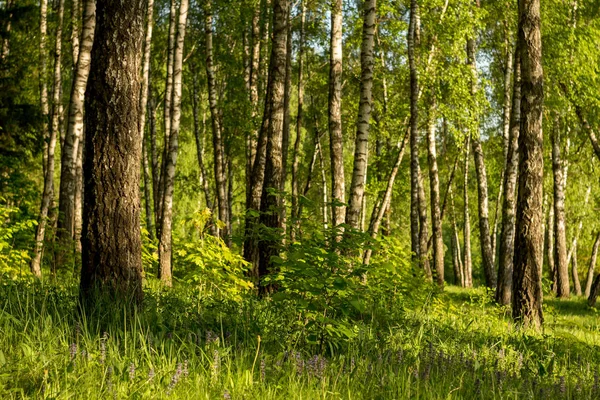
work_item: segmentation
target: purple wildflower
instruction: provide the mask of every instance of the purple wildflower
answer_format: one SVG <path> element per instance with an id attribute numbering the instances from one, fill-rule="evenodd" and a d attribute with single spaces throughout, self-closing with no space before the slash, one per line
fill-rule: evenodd
<path id="1" fill-rule="evenodd" d="M 266 375 L 266 363 L 264 358 L 261 358 L 260 363 L 260 372 L 261 380 L 263 380 L 264 382 Z"/>
<path id="2" fill-rule="evenodd" d="M 69 349 L 71 360 L 75 359 L 77 355 L 77 345 L 76 343 L 72 343 L 69 347 Z"/>
<path id="3" fill-rule="evenodd" d="M 182 373 L 182 365 L 183 364 L 179 363 L 175 372 L 167 389 L 167 394 L 170 394 L 171 392 L 175 387 L 179 381 L 181 377 Z"/>
<path id="4" fill-rule="evenodd" d="M 136 368 L 134 363 L 130 363 L 129 370 L 129 377 L 132 382 L 135 378 L 136 370 Z"/>
<path id="5" fill-rule="evenodd" d="M 231 396 L 229 391 L 227 390 L 226 389 L 223 395 L 223 399 L 226 400 L 231 400 Z"/>
<path id="6" fill-rule="evenodd" d="M 148 381 L 151 381 L 155 376 L 155 372 L 154 368 L 150 368 L 149 372 L 148 373 Z"/>

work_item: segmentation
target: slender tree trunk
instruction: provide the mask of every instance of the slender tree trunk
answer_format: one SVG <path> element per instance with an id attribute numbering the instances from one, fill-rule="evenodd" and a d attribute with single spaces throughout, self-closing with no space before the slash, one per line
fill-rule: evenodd
<path id="1" fill-rule="evenodd" d="M 421 261 L 421 252 L 419 238 L 419 206 L 418 187 L 419 183 L 418 174 L 419 161 L 418 138 L 418 128 L 419 118 L 418 111 L 419 85 L 415 51 L 418 14 L 418 9 L 417 0 L 411 0 L 410 17 L 410 22 L 407 39 L 410 74 L 410 128 L 411 132 L 410 137 L 411 161 L 410 167 L 411 181 L 411 207 L 410 211 L 411 231 L 411 250 L 413 255 L 413 261 Z"/>
<path id="2" fill-rule="evenodd" d="M 287 180 L 287 169 L 289 153 L 290 132 L 291 120 L 290 111 L 292 68 L 292 41 L 291 8 L 291 1 L 288 7 L 287 19 L 286 46 L 286 59 L 284 95 L 284 117 L 282 137 L 282 174 L 279 191 L 285 192 Z M 281 226 L 283 230 L 284 243 L 287 236 L 287 204 L 286 196 L 282 195 L 279 199 L 280 200 Z"/>
<path id="3" fill-rule="evenodd" d="M 580 296 L 582 295 L 581 284 L 579 278 L 578 272 L 577 255 L 577 242 L 575 241 L 573 246 L 571 263 L 572 267 L 572 271 L 571 271 L 573 279 L 574 285 L 574 289 L 576 296 Z"/>
<path id="4" fill-rule="evenodd" d="M 419 220 L 420 224 L 419 229 L 419 248 L 422 249 L 420 259 L 420 263 L 423 267 L 427 279 L 431 281 L 433 280 L 433 276 L 427 251 L 427 244 L 429 235 L 428 230 L 427 203 L 424 186 L 422 173 L 419 164 L 418 169 L 418 200 L 419 204 L 418 208 L 419 212 Z"/>
<path id="5" fill-rule="evenodd" d="M 140 110 L 139 131 L 142 136 L 142 154 L 144 181 L 144 191 L 146 219 L 146 223 L 150 238 L 154 240 L 155 228 L 153 227 L 152 200 L 152 187 L 149 170 L 148 149 L 148 141 L 145 134 L 146 118 L 148 108 L 148 101 L 150 94 L 150 70 L 152 43 L 154 16 L 154 0 L 147 0 L 145 34 L 144 47 L 140 101 Z"/>
<path id="6" fill-rule="evenodd" d="M 315 147 L 312 154 L 311 161 L 307 173 L 307 179 L 303 191 L 303 195 L 304 197 L 308 196 L 311 186 L 312 186 L 313 172 L 315 168 L 320 149 L 320 134 L 319 130 L 315 128 L 315 133 L 314 143 Z M 299 202 L 298 206 L 298 210 L 296 214 L 296 218 L 298 222 L 296 227 L 298 230 L 297 235 L 301 234 L 300 229 L 301 225 L 300 222 L 303 214 L 304 202 Z"/>
<path id="7" fill-rule="evenodd" d="M 342 104 L 342 33 L 343 25 L 342 0 L 332 0 L 331 21 L 330 62 L 329 89 L 329 123 L 332 190 L 332 223 L 334 227 L 337 227 L 345 222 L 345 183 L 343 149 L 343 139 L 341 110 Z"/>
<path id="8" fill-rule="evenodd" d="M 283 170 L 282 139 L 285 120 L 285 94 L 287 61 L 288 5 L 288 0 L 273 0 L 273 32 L 271 58 L 269 70 L 269 88 L 266 93 L 270 94 L 266 100 L 269 104 L 269 122 L 264 181 L 260 211 L 260 222 L 267 228 L 271 230 L 259 244 L 259 280 L 271 272 L 271 258 L 279 253 L 281 242 L 277 237 L 281 228 L 281 220 L 279 195 L 276 191 L 280 189 L 283 176 Z M 259 290 L 264 293 L 270 289 L 262 284 Z"/>
<path id="9" fill-rule="evenodd" d="M 433 233 L 433 255 L 434 269 L 436 273 L 436 279 L 439 286 L 443 287 L 444 283 L 444 249 L 440 201 L 439 177 L 437 159 L 435 119 L 435 100 L 432 100 L 428 124 L 428 133 L 427 137 L 430 191 L 431 197 L 430 202 L 431 206 Z"/>
<path id="10" fill-rule="evenodd" d="M 171 0 L 169 18 L 169 30 L 167 54 L 167 71 L 165 88 L 163 116 L 164 128 L 164 137 L 163 154 L 158 177 L 158 186 L 155 212 L 156 216 L 156 223 L 157 237 L 160 238 L 162 226 L 164 198 L 165 197 L 164 190 L 165 186 L 164 182 L 166 173 L 166 164 L 169 151 L 169 137 L 171 130 L 172 116 L 173 82 L 174 60 L 177 20 L 177 13 L 176 0 Z"/>
<path id="11" fill-rule="evenodd" d="M 463 236 L 464 246 L 463 265 L 464 269 L 463 274 L 465 282 L 465 287 L 473 287 L 472 276 L 471 240 L 470 212 L 469 208 L 468 187 L 469 157 L 471 135 L 469 134 L 466 139 L 465 144 L 464 175 L 464 229 Z"/>
<path id="12" fill-rule="evenodd" d="M 502 224 L 499 253 L 498 276 L 498 283 L 496 293 L 496 301 L 500 304 L 507 305 L 511 304 L 514 249 L 515 234 L 516 222 L 515 218 L 516 210 L 516 192 L 518 176 L 519 143 L 520 123 L 521 81 L 519 54 L 515 54 L 514 65 L 514 75 L 512 103 L 512 109 L 510 113 L 510 129 L 508 146 L 505 158 L 506 162 L 503 188 L 504 190 L 502 210 Z"/>
<path id="13" fill-rule="evenodd" d="M 504 193 L 505 178 L 507 165 L 510 137 L 510 128 L 512 101 L 511 90 L 513 90 L 513 75 L 514 65 L 513 56 L 514 52 L 510 43 L 511 41 L 507 34 L 505 41 L 506 45 L 506 56 L 504 80 L 504 96 L 503 119 L 503 144 L 504 158 L 505 162 L 502 167 L 500 178 L 500 184 L 495 208 L 493 230 L 491 237 L 492 253 L 494 267 L 496 264 L 499 215 L 502 209 L 502 201 Z"/>
<path id="14" fill-rule="evenodd" d="M 14 0 L 5 0 L 5 7 L 4 11 L 8 15 L 4 24 L 3 30 L 5 35 L 2 41 L 2 45 L 0 49 L 0 62 L 4 63 L 6 60 L 10 52 L 10 35 L 12 24 L 13 14 L 12 9 L 14 5 Z"/>
<path id="15" fill-rule="evenodd" d="M 219 220 L 225 223 L 225 227 L 220 230 L 220 237 L 226 240 L 230 233 L 227 229 L 228 214 L 227 193 L 227 184 L 225 162 L 224 145 L 222 137 L 222 129 L 220 121 L 220 114 L 217 102 L 217 84 L 215 76 L 213 59 L 212 8 L 212 1 L 208 0 L 205 4 L 206 9 L 205 24 L 205 32 L 206 68 L 209 99 L 209 103 L 211 114 L 213 137 L 214 169 L 216 187 L 218 216 Z"/>
<path id="16" fill-rule="evenodd" d="M 590 307 L 594 307 L 596 303 L 597 298 L 600 293 L 600 274 L 598 274 L 595 280 L 594 280 L 590 294 L 588 298 L 588 304 Z"/>
<path id="17" fill-rule="evenodd" d="M 541 274 L 543 259 L 543 212 L 542 208 L 543 196 L 543 142 L 542 125 L 544 92 L 543 87 L 540 0 L 520 0 L 519 5 L 519 50 L 521 61 L 522 89 L 521 98 L 521 128 L 519 140 L 520 157 L 516 228 L 512 303 L 513 317 L 516 321 L 532 327 L 540 327 L 543 323 Z"/>
<path id="18" fill-rule="evenodd" d="M 173 64 L 173 92 L 171 115 L 172 120 L 170 125 L 171 129 L 169 136 L 169 140 L 167 158 L 165 162 L 164 191 L 164 198 L 163 202 L 160 235 L 158 248 L 159 262 L 159 277 L 166 285 L 171 286 L 172 268 L 172 240 L 173 198 L 175 174 L 178 152 L 178 139 L 180 127 L 183 65 L 183 53 L 185 38 L 189 0 L 181 0 L 179 8 L 177 30 L 177 37 L 174 51 Z"/>
<path id="19" fill-rule="evenodd" d="M 78 189 L 77 184 L 77 161 L 83 135 L 83 118 L 85 94 L 89 73 L 91 58 L 91 52 L 94 39 L 95 21 L 95 0 L 84 0 L 83 26 L 81 38 L 81 43 L 77 40 L 77 51 L 79 58 L 76 63 L 74 78 L 71 91 L 67 129 L 63 146 L 61 150 L 61 174 L 59 194 L 59 214 L 57 236 L 61 245 L 56 254 L 58 264 L 62 264 L 62 259 L 66 248 L 73 245 L 73 241 L 77 239 L 75 235 L 75 194 Z"/>
<path id="20" fill-rule="evenodd" d="M 407 131 L 401 143 L 395 163 L 389 175 L 387 185 L 379 206 L 379 207 L 374 208 L 372 218 L 371 216 L 370 231 L 371 236 L 374 240 L 377 236 L 382 222 L 391 202 L 395 180 L 404 156 L 405 151 L 409 140 L 409 131 Z M 372 253 L 372 249 L 366 249 L 363 258 L 363 263 L 367 265 L 369 264 Z"/>
<path id="21" fill-rule="evenodd" d="M 301 0 L 301 13 L 300 32 L 298 54 L 298 104 L 296 122 L 296 137 L 293 151 L 292 174 L 292 218 L 294 226 L 291 230 L 291 241 L 295 241 L 296 232 L 300 227 L 300 208 L 298 196 L 299 196 L 299 180 L 298 173 L 300 162 L 300 150 L 302 139 L 302 135 L 304 111 L 304 43 L 305 37 L 306 7 L 305 0 Z M 313 156 L 312 166 L 316 158 Z"/>
<path id="22" fill-rule="evenodd" d="M 491 240 L 489 222 L 489 206 L 487 176 L 484 159 L 483 149 L 479 137 L 480 133 L 478 132 L 470 138 L 474 157 L 477 182 L 478 198 L 480 244 L 484 274 L 487 288 L 496 288 L 496 275 L 494 265 L 494 255 Z M 475 39 L 471 37 L 467 41 L 467 58 L 472 72 L 471 93 L 475 97 L 478 90 L 478 74 L 475 60 L 476 56 L 476 50 Z M 480 122 L 477 116 L 477 124 Z"/>
<path id="23" fill-rule="evenodd" d="M 200 104 L 202 100 L 199 94 L 199 87 L 197 73 L 195 66 L 192 67 L 193 83 L 192 101 L 194 124 L 194 134 L 196 146 L 198 163 L 199 167 L 200 183 L 203 190 L 206 204 L 206 207 L 213 212 L 213 207 L 207 175 L 204 163 L 204 146 L 205 140 L 206 112 L 204 108 L 202 120 L 200 123 L 199 112 Z M 215 224 L 211 224 L 211 233 L 216 235 L 216 228 Z"/>
<path id="24" fill-rule="evenodd" d="M 144 134 L 142 141 L 142 157 L 143 179 L 144 194 L 145 214 L 146 229 L 147 229 L 150 239 L 153 240 L 154 238 L 154 231 L 152 213 L 151 179 L 149 169 L 148 155 L 147 144 L 147 139 Z"/>
<path id="25" fill-rule="evenodd" d="M 79 0 L 71 0 L 71 33 L 72 55 L 73 67 L 75 71 L 76 71 L 80 48 L 81 30 L 81 5 Z M 94 5 L 94 11 L 95 9 L 95 3 Z"/>
<path id="26" fill-rule="evenodd" d="M 259 134 L 258 129 L 254 128 L 259 107 L 258 84 L 259 86 L 260 72 L 261 46 L 260 27 L 261 5 L 259 0 L 255 7 L 252 22 L 252 32 L 251 37 L 252 45 L 250 67 L 250 78 L 249 87 L 252 124 L 253 128 L 247 133 L 246 142 L 246 208 L 250 207 L 252 200 L 252 177 L 257 148 L 257 139 Z"/>
<path id="27" fill-rule="evenodd" d="M 40 32 L 39 53 L 40 71 L 39 75 L 40 97 L 40 105 L 42 117 L 42 128 L 43 150 L 42 155 L 43 161 L 42 166 L 44 178 L 46 175 L 48 160 L 50 137 L 49 120 L 48 86 L 47 65 L 47 54 L 46 50 L 47 40 L 47 12 L 48 0 L 40 0 Z M 38 275 L 37 271 L 31 271 L 35 274 Z"/>
<path id="28" fill-rule="evenodd" d="M 599 142 L 595 132 L 592 128 L 588 121 L 584 116 L 583 111 L 579 105 L 575 105 L 576 113 L 584 129 L 587 133 L 593 148 L 595 154 L 600 160 L 600 142 Z"/>
<path id="29" fill-rule="evenodd" d="M 84 177 L 85 187 L 82 266 L 80 289 L 80 296 L 87 304 L 92 303 L 96 294 L 140 303 L 143 297 L 140 222 L 140 189 L 141 135 L 139 131 L 141 63 L 145 0 L 105 0 L 97 2 L 95 39 L 91 56 L 92 60 L 85 109 L 85 127 L 86 131 Z"/>
<path id="30" fill-rule="evenodd" d="M 82 222 L 83 204 L 83 151 L 85 144 L 85 132 L 83 132 L 78 149 L 76 164 L 76 179 L 74 199 L 75 217 L 74 215 L 75 237 L 75 245 L 77 253 L 81 253 L 82 249 L 81 238 L 82 228 L 83 220 Z"/>
<path id="31" fill-rule="evenodd" d="M 57 136 L 60 135 L 59 126 L 59 116 L 61 97 L 60 98 L 62 81 L 61 71 L 62 55 L 62 38 L 64 7 L 64 0 L 59 0 L 57 12 L 58 22 L 56 33 L 55 56 L 52 111 L 50 131 L 47 153 L 47 160 L 41 206 L 36 231 L 34 253 L 30 265 L 32 273 L 37 277 L 41 277 L 41 261 L 43 253 L 44 241 L 48 215 L 52 205 L 54 193 L 54 178 L 55 152 Z M 47 10 L 42 9 L 44 30 L 46 29 L 46 23 L 45 19 Z M 42 110 L 48 104 L 44 105 L 44 95 L 42 92 Z M 45 49 L 45 34 L 44 36 L 43 43 L 40 47 Z M 44 1 L 41 7 L 45 7 Z"/>
<path id="32" fill-rule="evenodd" d="M 154 214 L 155 230 L 158 229 L 157 225 L 159 221 L 159 209 L 158 205 L 159 195 L 160 173 L 160 169 L 158 156 L 157 141 L 156 110 L 156 102 L 152 90 L 152 84 L 150 80 L 149 85 L 148 116 L 149 122 L 150 149 L 150 158 L 152 173 L 152 186 L 153 194 Z"/>
<path id="33" fill-rule="evenodd" d="M 592 250 L 587 276 L 585 290 L 585 295 L 588 299 L 591 293 L 591 292 L 594 275 L 594 272 L 598 254 L 598 251 L 600 247 L 600 230 L 596 237 Z"/>
<path id="34" fill-rule="evenodd" d="M 263 3 L 263 23 L 261 29 L 261 38 L 259 66 L 258 85 L 260 94 L 259 99 L 268 89 L 268 65 L 270 52 L 269 51 L 270 47 L 269 47 L 271 35 L 271 13 L 272 9 L 271 4 L 272 0 L 264 0 L 260 2 Z"/>
<path id="35" fill-rule="evenodd" d="M 546 256 L 550 274 L 551 285 L 551 289 L 556 293 L 557 289 L 557 276 L 555 267 L 554 252 L 554 208 L 553 199 L 550 199 L 550 201 L 546 226 L 547 226 L 546 233 L 545 243 L 547 244 Z"/>
<path id="36" fill-rule="evenodd" d="M 565 200 L 564 185 L 565 181 L 564 176 L 565 171 L 563 163 L 561 159 L 561 139 L 559 122 L 557 114 L 555 116 L 551 137 L 552 141 L 552 156 L 554 183 L 554 238 L 555 266 L 557 282 L 557 295 L 564 298 L 570 296 L 569 274 L 568 270 L 565 219 Z"/>
<path id="37" fill-rule="evenodd" d="M 465 287 L 464 267 L 461 256 L 461 252 L 459 235 L 459 231 L 457 226 L 456 219 L 454 196 L 452 187 L 450 187 L 449 192 L 451 204 L 451 220 L 453 231 L 452 241 L 453 243 L 453 265 L 456 284 L 462 286 L 460 287 Z"/>
<path id="38" fill-rule="evenodd" d="M 355 144 L 354 165 L 350 190 L 350 197 L 346 215 L 346 221 L 349 226 L 355 229 L 359 229 L 361 208 L 363 204 L 368 161 L 368 143 L 373 100 L 372 99 L 374 60 L 374 40 L 376 17 L 376 0 L 365 0 L 362 8 L 363 19 L 361 57 L 361 69 L 360 96 Z"/>
<path id="39" fill-rule="evenodd" d="M 324 230 L 327 230 L 329 226 L 329 221 L 328 212 L 329 208 L 328 203 L 328 193 L 326 172 L 323 152 L 322 147 L 320 142 L 320 138 L 318 135 L 317 140 L 317 150 L 319 154 L 319 159 L 321 170 L 322 197 L 323 199 L 323 224 Z"/>

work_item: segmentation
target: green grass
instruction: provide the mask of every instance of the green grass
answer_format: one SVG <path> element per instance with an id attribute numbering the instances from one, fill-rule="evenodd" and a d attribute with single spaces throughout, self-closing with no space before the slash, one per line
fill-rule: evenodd
<path id="1" fill-rule="evenodd" d="M 354 321 L 355 338 L 335 344 L 312 344 L 289 327 L 302 319 L 290 308 L 281 307 L 275 302 L 249 298 L 239 303 L 216 302 L 205 293 L 190 288 L 167 291 L 148 287 L 144 311 L 131 316 L 116 308 L 102 308 L 94 318 L 81 316 L 76 307 L 77 288 L 4 281 L 0 285 L 0 398 L 61 398 L 307 399 L 600 399 L 598 372 L 600 365 L 600 320 L 595 310 L 587 308 L 583 299 L 559 300 L 547 298 L 545 304 L 546 324 L 543 332 L 522 331 L 511 324 L 508 310 L 494 306 L 483 289 L 466 290 L 450 287 L 442 294 L 432 294 L 423 302 L 406 305 L 389 305 L 389 313 Z"/>

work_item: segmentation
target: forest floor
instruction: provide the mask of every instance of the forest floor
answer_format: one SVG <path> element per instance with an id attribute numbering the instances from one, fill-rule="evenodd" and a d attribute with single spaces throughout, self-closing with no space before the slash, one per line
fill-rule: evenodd
<path id="1" fill-rule="evenodd" d="M 118 309 L 103 309 L 100 318 L 83 318 L 76 308 L 77 286 L 43 286 L 4 280 L 0 285 L 0 398 L 173 398 L 196 399 L 558 399 L 599 399 L 600 339 L 600 319 L 596 311 L 587 307 L 583 298 L 564 300 L 545 298 L 545 323 L 543 332 L 524 331 L 511 325 L 509 310 L 495 306 L 484 289 L 467 290 L 448 286 L 444 293 L 432 294 L 423 303 L 400 308 L 393 319 L 381 322 L 373 318 L 354 322 L 354 337 L 334 345 L 307 342 L 289 326 L 299 321 L 298 315 L 287 315 L 270 302 L 251 299 L 229 304 L 207 301 L 196 290 L 184 289 L 170 291 L 148 288 L 144 311 L 131 318 Z"/>

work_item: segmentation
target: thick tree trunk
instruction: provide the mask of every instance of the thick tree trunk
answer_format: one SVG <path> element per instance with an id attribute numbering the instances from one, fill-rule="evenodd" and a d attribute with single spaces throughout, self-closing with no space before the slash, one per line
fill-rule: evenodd
<path id="1" fill-rule="evenodd" d="M 588 298 L 588 304 L 590 307 L 594 307 L 596 303 L 597 298 L 600 293 L 600 275 L 599 273 L 594 281 L 592 287 L 590 294 Z"/>
<path id="2" fill-rule="evenodd" d="M 368 144 L 372 106 L 373 73 L 374 67 L 374 40 L 376 16 L 376 0 L 365 0 L 362 8 L 363 19 L 361 57 L 361 68 L 360 95 L 355 146 L 354 165 L 350 190 L 349 205 L 346 214 L 346 224 L 355 229 L 359 229 L 361 209 L 363 204 L 368 161 Z"/>
<path id="3" fill-rule="evenodd" d="M 54 181 L 55 151 L 57 138 L 60 133 L 60 110 L 62 78 L 61 66 L 62 62 L 62 39 L 64 8 L 64 0 L 59 0 L 58 4 L 57 15 L 58 21 L 55 38 L 55 53 L 52 112 L 49 141 L 48 142 L 47 157 L 42 200 L 36 231 L 34 252 L 30 266 L 32 272 L 36 277 L 41 277 L 41 261 L 43 253 L 44 241 L 48 215 L 50 208 L 51 210 L 54 194 Z M 44 12 L 43 20 L 44 30 L 46 25 Z M 44 100 L 42 97 L 42 108 L 44 113 Z M 45 50 L 45 37 L 43 40 Z"/>
<path id="4" fill-rule="evenodd" d="M 173 209 L 173 199 L 175 174 L 178 152 L 178 139 L 180 127 L 181 115 L 182 82 L 183 68 L 183 53 L 189 4 L 189 0 L 181 0 L 179 8 L 177 30 L 177 37 L 174 51 L 173 64 L 173 93 L 171 115 L 172 120 L 170 125 L 171 129 L 169 136 L 169 140 L 167 158 L 165 162 L 164 193 L 160 233 L 158 249 L 159 261 L 159 277 L 163 283 L 170 286 L 172 277 L 172 231 Z"/>
<path id="5" fill-rule="evenodd" d="M 433 237 L 433 256 L 434 270 L 436 274 L 436 279 L 439 286 L 443 287 L 444 283 L 444 249 L 440 201 L 439 173 L 438 172 L 436 141 L 435 116 L 435 103 L 432 99 L 428 124 L 428 133 L 427 137 L 428 151 L 429 176 L 430 186 L 430 200 L 432 217 Z"/>
<path id="6" fill-rule="evenodd" d="M 139 130 L 139 116 L 140 76 L 145 5 L 145 0 L 104 0 L 97 2 L 95 39 L 91 56 L 92 60 L 85 109 L 85 127 L 86 131 L 84 177 L 85 186 L 82 265 L 80 289 L 80 299 L 92 304 L 96 294 L 140 303 L 143 297 L 140 222 L 140 186 L 141 136 Z"/>
<path id="7" fill-rule="evenodd" d="M 504 190 L 502 210 L 502 223 L 499 252 L 498 275 L 498 281 L 495 300 L 500 304 L 507 305 L 511 304 L 514 249 L 515 232 L 516 222 L 515 218 L 516 208 L 516 191 L 518 175 L 518 171 L 520 119 L 521 85 L 520 62 L 519 54 L 515 54 L 514 65 L 514 79 L 513 86 L 512 109 L 510 113 L 510 129 L 508 145 L 506 156 L 506 162 L 503 188 Z"/>
<path id="8" fill-rule="evenodd" d="M 155 212 L 157 237 L 161 237 L 160 229 L 162 228 L 163 224 L 162 220 L 163 216 L 164 195 L 166 168 L 166 163 L 169 151 L 169 137 L 171 130 L 172 117 L 171 116 L 172 112 L 174 57 L 177 21 L 177 4 L 176 0 L 171 0 L 170 4 L 169 23 L 168 45 L 167 50 L 167 72 L 166 79 L 163 111 L 164 133 L 163 153 L 158 178 L 158 184 Z"/>
<path id="9" fill-rule="evenodd" d="M 541 31 L 540 0 L 520 0 L 519 5 L 519 52 L 521 60 L 522 89 L 521 98 L 521 128 L 519 140 L 520 157 L 516 228 L 512 302 L 513 318 L 518 322 L 528 326 L 539 327 L 543 324 L 541 273 L 543 260 L 543 212 L 542 208 L 543 196 L 543 136 L 542 129 L 544 93 L 543 88 L 543 77 Z"/>
<path id="10" fill-rule="evenodd" d="M 565 181 L 564 176 L 565 171 L 563 163 L 561 159 L 561 137 L 558 116 L 555 116 L 551 137 L 552 141 L 552 157 L 554 184 L 554 237 L 555 267 L 557 282 L 557 295 L 564 298 L 570 296 L 569 274 L 567 260 L 566 230 L 565 225 L 565 200 L 564 185 Z"/>
<path id="11" fill-rule="evenodd" d="M 594 275 L 594 272 L 598 254 L 598 251 L 600 247 L 600 230 L 596 237 L 592 250 L 587 276 L 585 290 L 585 294 L 586 298 L 589 298 L 591 292 Z"/>
<path id="12" fill-rule="evenodd" d="M 95 21 L 95 0 L 85 0 L 84 5 L 83 26 L 80 47 L 78 42 L 77 52 L 79 57 L 76 63 L 69 108 L 67 129 L 63 146 L 61 150 L 61 172 L 58 210 L 59 214 L 57 236 L 60 243 L 57 253 L 57 263 L 61 265 L 64 252 L 73 245 L 73 241 L 78 239 L 75 235 L 75 194 L 77 190 L 77 160 L 83 136 L 83 119 L 85 92 L 89 73 L 91 52 L 94 39 Z"/>
<path id="13" fill-rule="evenodd" d="M 342 33 L 343 25 L 342 0 L 332 0 L 331 21 L 330 60 L 329 93 L 329 122 L 331 169 L 332 189 L 332 223 L 334 227 L 337 227 L 345 222 L 345 186 L 343 147 L 342 117 L 341 113 L 342 101 Z"/>
<path id="14" fill-rule="evenodd" d="M 212 9 L 212 1 L 208 0 L 205 4 L 206 9 L 205 24 L 205 35 L 206 67 L 208 90 L 209 103 L 211 114 L 213 138 L 214 169 L 217 198 L 217 208 L 219 220 L 225 224 L 224 228 L 220 230 L 220 237 L 226 240 L 230 233 L 227 229 L 228 214 L 227 193 L 227 183 L 224 145 L 222 137 L 222 127 L 220 121 L 220 113 L 217 102 L 218 98 L 213 58 Z"/>
<path id="15" fill-rule="evenodd" d="M 271 257 L 277 255 L 282 242 L 278 238 L 281 233 L 281 219 L 279 195 L 276 191 L 280 189 L 283 176 L 282 138 L 284 127 L 286 66 L 287 62 L 288 0 L 273 0 L 273 32 L 271 58 L 269 70 L 269 85 L 267 102 L 269 103 L 269 123 L 266 153 L 266 162 L 260 212 L 260 221 L 267 229 L 271 229 L 259 244 L 259 281 L 271 271 Z M 262 284 L 259 290 L 264 293 L 270 289 Z"/>
<path id="16" fill-rule="evenodd" d="M 293 227 L 291 230 L 291 241 L 295 241 L 296 232 L 300 227 L 299 185 L 299 177 L 298 177 L 300 162 L 300 150 L 302 139 L 302 135 L 304 112 L 304 44 L 305 37 L 306 7 L 305 0 L 301 0 L 301 16 L 298 55 L 297 63 L 298 65 L 298 104 L 296 122 L 296 135 L 293 152 L 292 173 L 292 180 L 291 184 L 292 194 L 292 219 Z M 314 167 L 315 158 L 313 154 L 313 159 L 311 165 Z M 313 153 L 316 155 L 316 151 Z"/>
<path id="17" fill-rule="evenodd" d="M 469 133 L 465 141 L 464 177 L 464 208 L 463 213 L 464 217 L 463 244 L 464 248 L 463 263 L 463 275 L 465 283 L 465 287 L 473 287 L 472 276 L 471 240 L 470 212 L 469 208 L 468 187 L 469 156 L 471 137 Z"/>

